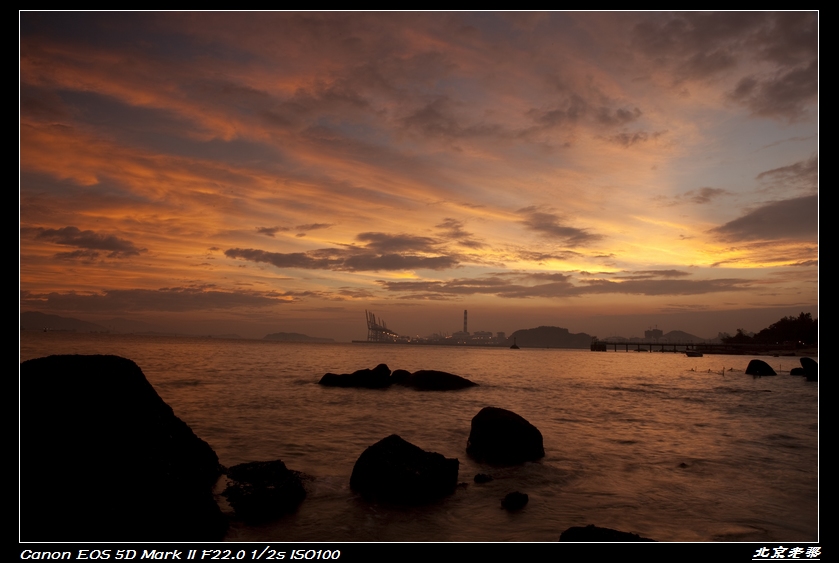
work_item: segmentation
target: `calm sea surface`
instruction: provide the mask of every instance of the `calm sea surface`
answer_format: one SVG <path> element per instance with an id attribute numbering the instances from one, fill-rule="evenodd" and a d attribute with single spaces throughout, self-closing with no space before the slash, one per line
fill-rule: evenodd
<path id="1" fill-rule="evenodd" d="M 136 361 L 156 390 L 182 420 L 213 447 L 224 465 L 281 458 L 289 468 L 309 474 L 308 496 L 297 513 L 258 528 L 233 523 L 228 541 L 555 541 L 567 527 L 591 524 L 633 532 L 661 541 L 818 542 L 818 385 L 787 373 L 799 364 L 797 357 L 764 358 L 781 376 L 754 378 L 743 373 L 751 356 L 710 356 L 691 359 L 681 354 L 528 349 L 520 350 L 397 345 L 315 344 L 24 331 L 21 335 L 20 361 L 52 354 L 116 354 Z M 452 496 L 427 507 L 404 509 L 364 502 L 348 488 L 354 463 L 365 448 L 393 433 L 424 449 L 460 459 L 460 486 Z M 521 415 L 542 431 L 546 456 L 541 461 L 500 469 L 473 462 L 465 453 L 471 418 L 487 405 L 505 408 Z M 452 392 L 422 392 L 400 387 L 383 390 L 328 388 L 316 384 L 325 372 L 345 373 L 383 363 L 393 369 L 450 371 L 479 383 L 478 387 Z M 520 512 L 510 514 L 499 507 L 504 495 L 515 490 L 529 494 L 529 504 Z M 479 485 L 472 482 L 475 473 L 490 473 L 495 480 Z"/>

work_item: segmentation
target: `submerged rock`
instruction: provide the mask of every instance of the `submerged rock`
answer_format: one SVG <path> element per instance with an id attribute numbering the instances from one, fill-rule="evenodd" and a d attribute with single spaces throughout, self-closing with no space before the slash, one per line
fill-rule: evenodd
<path id="1" fill-rule="evenodd" d="M 358 370 L 350 374 L 338 374 L 328 373 L 323 376 L 319 382 L 320 385 L 328 386 L 343 387 L 380 388 L 386 388 L 392 384 L 391 371 L 386 364 L 379 364 L 375 368 Z"/>
<path id="2" fill-rule="evenodd" d="M 763 360 L 754 359 L 749 362 L 745 373 L 749 375 L 760 376 L 772 376 L 777 375 L 771 366 Z"/>
<path id="3" fill-rule="evenodd" d="M 238 516 L 248 523 L 257 523 L 264 522 L 295 511 L 306 495 L 299 472 L 289 470 L 281 460 L 262 462 L 252 462 L 233 466 L 226 472 L 232 481 L 222 494 L 226 497 Z"/>
<path id="4" fill-rule="evenodd" d="M 122 357 L 67 355 L 28 360 L 20 365 L 20 538 L 24 541 L 210 541 L 222 539 L 228 523 L 214 500 L 212 488 L 222 471 L 216 454 L 208 444 L 197 437 L 160 397 L 135 363 Z"/>
<path id="5" fill-rule="evenodd" d="M 434 370 L 420 370 L 411 374 L 403 384 L 403 385 L 420 390 L 454 390 L 477 386 L 477 384 L 468 379 L 447 372 Z"/>
<path id="6" fill-rule="evenodd" d="M 338 387 L 375 388 L 386 388 L 394 384 L 401 385 L 423 391 L 436 390 L 456 390 L 478 385 L 465 378 L 446 372 L 434 370 L 420 370 L 413 373 L 400 369 L 391 372 L 386 364 L 380 364 L 374 368 L 358 370 L 350 374 L 342 374 L 326 373 L 319 382 L 320 385 Z"/>
<path id="7" fill-rule="evenodd" d="M 564 542 L 653 542 L 657 540 L 641 537 L 640 535 L 628 532 L 624 532 L 612 529 L 599 527 L 593 525 L 589 525 L 584 527 L 571 527 L 564 531 L 560 536 L 559 541 Z"/>
<path id="8" fill-rule="evenodd" d="M 452 493 L 457 485 L 459 463 L 457 459 L 445 458 L 442 454 L 425 451 L 394 434 L 367 448 L 356 461 L 351 477 L 350 487 L 367 498 L 398 504 L 409 504 L 413 505 L 427 503 Z"/>
<path id="9" fill-rule="evenodd" d="M 510 465 L 541 459 L 545 455 L 542 434 L 538 429 L 522 417 L 511 411 L 494 407 L 485 407 L 472 419 L 471 430 L 467 444 L 467 453 L 477 460 L 495 464 Z"/>

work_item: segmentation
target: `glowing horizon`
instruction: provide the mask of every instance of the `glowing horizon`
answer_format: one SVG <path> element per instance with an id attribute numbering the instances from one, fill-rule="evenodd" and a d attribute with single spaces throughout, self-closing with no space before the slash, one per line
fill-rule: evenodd
<path id="1" fill-rule="evenodd" d="M 759 330 L 785 314 L 818 313 L 818 12 L 745 12 L 183 13 L 20 12 L 20 308 L 93 321 L 119 317 L 196 332 L 237 332 L 254 337 L 282 330 L 345 340 L 364 337 L 363 310 L 371 310 L 404 335 L 457 329 L 461 310 L 476 311 L 476 330 L 507 331 L 549 324 L 607 337 L 611 326 L 628 338 L 654 323 L 708 337 L 719 331 Z"/>

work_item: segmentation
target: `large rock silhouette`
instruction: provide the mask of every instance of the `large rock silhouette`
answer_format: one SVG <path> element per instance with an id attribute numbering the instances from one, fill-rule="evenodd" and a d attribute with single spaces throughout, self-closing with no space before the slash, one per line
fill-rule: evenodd
<path id="1" fill-rule="evenodd" d="M 799 360 L 805 375 L 807 381 L 818 381 L 818 363 L 811 358 L 807 357 L 801 357 Z"/>
<path id="2" fill-rule="evenodd" d="M 493 407 L 485 407 L 472 419 L 470 435 L 467 444 L 467 453 L 477 460 L 500 465 L 511 465 L 539 459 L 545 456 L 542 435 L 540 431 L 521 416 L 509 410 Z"/>
<path id="3" fill-rule="evenodd" d="M 212 496 L 212 488 L 222 470 L 215 452 L 186 425 L 158 395 L 135 362 L 115 356 L 52 356 L 23 362 L 20 367 L 20 538 L 25 541 L 206 541 L 222 539 L 228 524 Z"/>
<path id="4" fill-rule="evenodd" d="M 357 460 L 352 473 L 350 483 L 351 488 L 360 493 L 366 498 L 397 504 L 405 504 L 414 505 L 427 503 L 452 493 L 457 485 L 459 463 L 457 459 L 446 458 L 441 454 L 426 451 L 393 434 L 368 447 Z"/>
<path id="5" fill-rule="evenodd" d="M 749 375 L 758 376 L 772 376 L 777 375 L 773 368 L 769 364 L 762 360 L 756 359 L 752 359 L 749 363 L 746 369 L 745 373 Z"/>

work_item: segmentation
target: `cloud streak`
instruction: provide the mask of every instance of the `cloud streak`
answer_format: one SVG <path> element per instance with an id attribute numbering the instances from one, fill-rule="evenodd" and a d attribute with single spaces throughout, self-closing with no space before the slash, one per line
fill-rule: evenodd
<path id="1" fill-rule="evenodd" d="M 134 243 L 111 234 L 102 234 L 89 230 L 81 230 L 74 226 L 67 226 L 57 229 L 50 229 L 40 228 L 36 229 L 35 239 L 50 241 L 55 244 L 80 248 L 85 250 L 68 253 L 61 253 L 61 257 L 66 258 L 80 257 L 89 258 L 95 258 L 100 254 L 96 251 L 106 251 L 109 258 L 123 258 L 137 255 L 147 250 L 143 248 L 138 248 Z"/>

